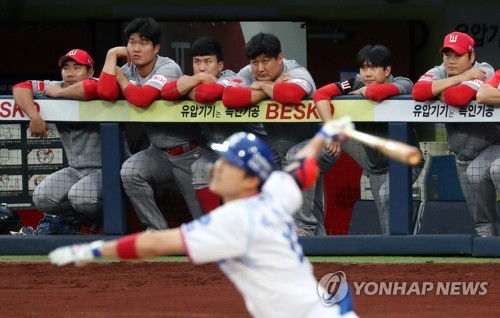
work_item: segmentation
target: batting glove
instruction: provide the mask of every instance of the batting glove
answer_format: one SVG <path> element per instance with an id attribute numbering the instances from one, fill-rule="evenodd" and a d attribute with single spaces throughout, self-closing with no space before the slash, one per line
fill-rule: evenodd
<path id="1" fill-rule="evenodd" d="M 325 123 L 322 127 L 317 133 L 325 138 L 334 140 L 343 139 L 342 132 L 347 129 L 354 129 L 354 126 L 352 122 L 350 117 L 346 116 L 341 118 L 337 120 L 331 120 Z"/>
<path id="2" fill-rule="evenodd" d="M 102 255 L 100 251 L 104 241 L 100 240 L 101 241 L 95 241 L 90 243 L 59 247 L 48 254 L 51 263 L 56 265 L 61 266 L 68 264 L 73 263 L 77 266 L 83 266 L 94 261 Z"/>

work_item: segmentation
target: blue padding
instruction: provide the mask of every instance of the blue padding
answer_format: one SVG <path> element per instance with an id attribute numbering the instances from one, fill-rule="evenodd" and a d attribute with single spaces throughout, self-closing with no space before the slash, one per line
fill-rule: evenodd
<path id="1" fill-rule="evenodd" d="M 127 224 L 125 198 L 124 190 L 122 189 L 120 176 L 121 164 L 123 161 L 123 141 L 122 143 L 123 133 L 119 123 L 100 123 L 101 141 L 102 164 L 103 198 L 103 212 L 104 234 L 126 234 L 127 228 Z"/>
<path id="2" fill-rule="evenodd" d="M 443 156 L 431 156 L 428 166 L 429 167 L 425 178 L 426 200 L 457 201 L 463 201 L 464 199 L 463 193 L 461 189 L 455 163 L 455 156 L 451 155 L 447 155 Z"/>
<path id="3" fill-rule="evenodd" d="M 390 214 L 389 231 L 391 235 L 407 235 L 413 233 L 412 204 L 412 196 L 411 167 L 400 162 L 390 159 L 389 163 L 390 181 L 389 187 L 390 193 Z M 394 123 L 390 122 L 388 125 L 388 132 L 392 139 L 405 143 L 409 143 L 410 129 L 410 125 L 407 123 Z"/>
<path id="4" fill-rule="evenodd" d="M 472 255 L 478 257 L 496 257 L 500 256 L 500 237 L 473 237 L 473 251 Z"/>
<path id="5" fill-rule="evenodd" d="M 436 235 L 408 236 L 404 235 L 398 236 L 372 235 L 352 236 L 348 236 L 312 237 L 300 237 L 300 241 L 304 249 L 305 254 L 309 256 L 342 255 L 372 255 L 376 256 L 387 255 L 472 255 L 472 235 Z M 500 255 L 500 249 L 497 254 Z"/>

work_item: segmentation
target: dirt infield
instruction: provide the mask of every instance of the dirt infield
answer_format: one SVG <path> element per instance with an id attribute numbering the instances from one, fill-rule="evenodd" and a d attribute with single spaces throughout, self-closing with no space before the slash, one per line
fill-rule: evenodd
<path id="1" fill-rule="evenodd" d="M 165 262 L 126 262 L 93 264 L 80 268 L 69 266 L 58 268 L 46 263 L 19 263 L 1 262 L 0 267 L 0 317 L 248 317 L 241 297 L 232 285 L 218 269 L 216 265 L 193 266 L 187 263 Z M 339 271 L 345 272 L 351 285 L 357 284 L 359 295 L 354 295 L 356 310 L 361 317 L 493 317 L 498 315 L 498 300 L 500 296 L 499 264 L 436 264 L 432 263 L 387 265 L 369 264 L 314 263 L 317 278 L 329 273 Z M 405 292 L 412 295 L 401 295 L 402 289 L 396 290 L 399 295 L 373 295 L 381 282 L 398 282 L 399 286 L 406 282 Z M 460 282 L 472 284 L 477 287 L 475 295 L 465 295 Z M 444 286 L 447 282 L 454 284 L 447 291 L 456 295 L 437 295 L 438 284 Z M 422 294 L 425 285 L 428 290 L 432 284 L 433 289 Z M 487 286 L 479 284 L 487 281 Z M 364 288 L 358 287 L 365 282 Z M 485 295 L 478 295 L 486 290 Z"/>

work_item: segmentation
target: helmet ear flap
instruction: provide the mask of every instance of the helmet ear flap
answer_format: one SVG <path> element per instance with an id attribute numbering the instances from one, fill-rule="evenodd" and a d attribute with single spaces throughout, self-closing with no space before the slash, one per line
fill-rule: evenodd
<path id="1" fill-rule="evenodd" d="M 21 227 L 21 220 L 18 214 L 15 210 L 10 209 L 7 205 L 1 205 L 0 208 L 0 234 L 10 234 L 11 231 L 18 231 Z"/>

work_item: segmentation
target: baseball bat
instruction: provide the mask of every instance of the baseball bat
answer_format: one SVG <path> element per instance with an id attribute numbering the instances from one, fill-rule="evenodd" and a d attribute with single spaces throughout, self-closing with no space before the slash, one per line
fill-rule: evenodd
<path id="1" fill-rule="evenodd" d="M 391 158 L 412 166 L 414 166 L 420 163 L 423 158 L 419 149 L 413 146 L 397 141 L 380 137 L 365 133 L 349 128 L 342 129 L 342 134 L 359 142 L 372 148 L 376 149 Z"/>

